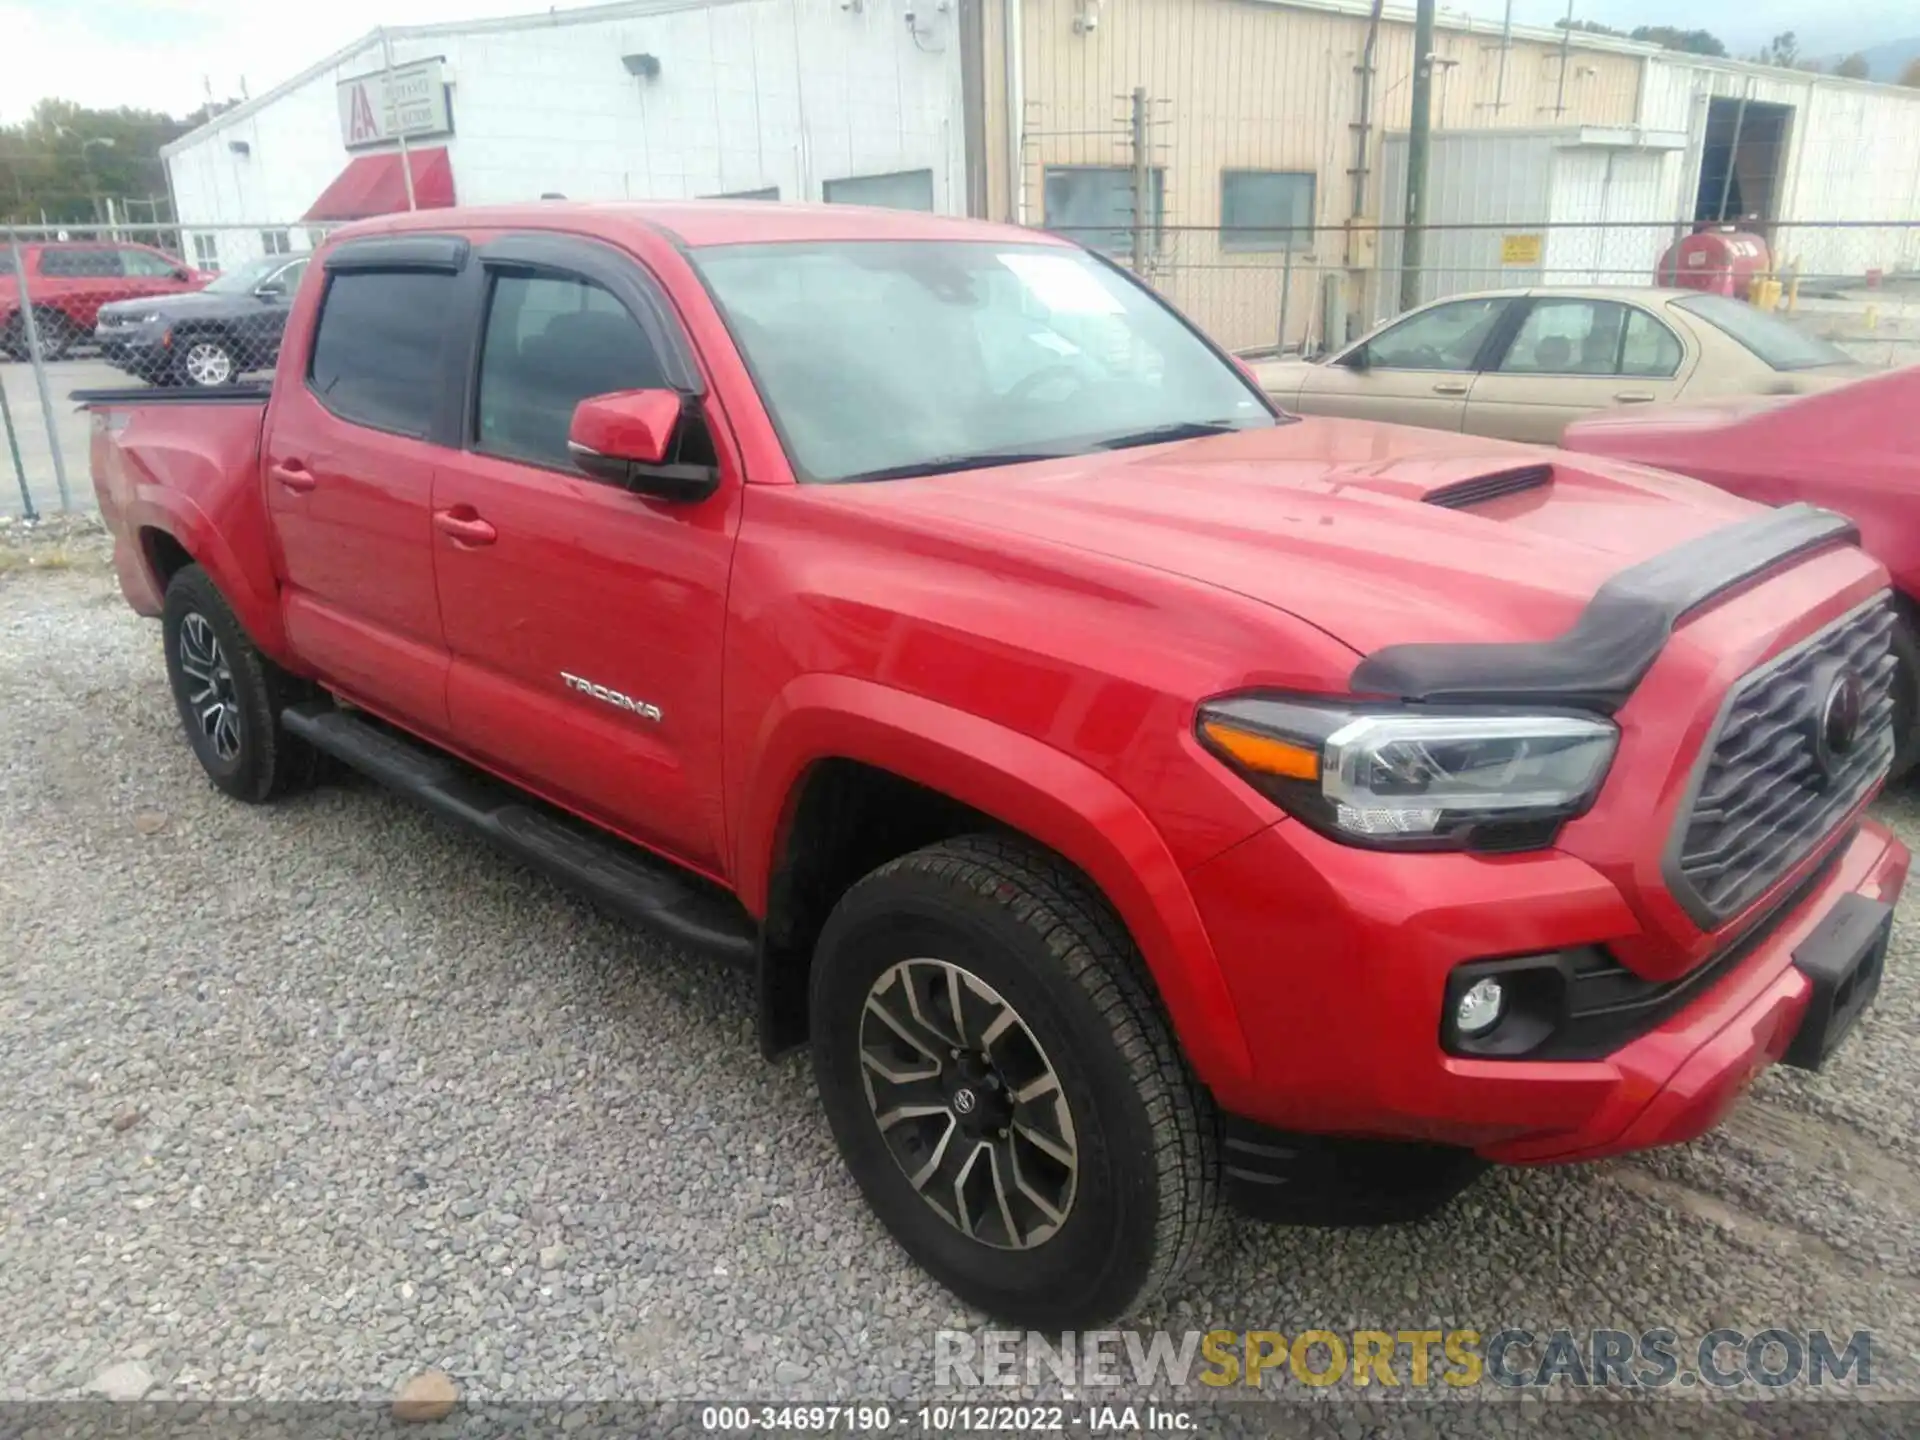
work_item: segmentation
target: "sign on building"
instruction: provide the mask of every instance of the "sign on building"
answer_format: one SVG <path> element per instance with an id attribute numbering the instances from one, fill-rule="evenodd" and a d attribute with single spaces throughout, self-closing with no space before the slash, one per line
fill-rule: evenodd
<path id="1" fill-rule="evenodd" d="M 380 145 L 403 136 L 410 139 L 448 135 L 452 130 L 448 92 L 443 73 L 443 58 L 435 57 L 384 70 L 340 81 L 336 89 L 343 144 L 350 150 Z"/>

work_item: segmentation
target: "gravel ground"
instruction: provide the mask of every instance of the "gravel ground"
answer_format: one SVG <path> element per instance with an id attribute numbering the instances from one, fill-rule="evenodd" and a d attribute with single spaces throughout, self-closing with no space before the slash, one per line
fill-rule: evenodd
<path id="1" fill-rule="evenodd" d="M 933 1395 L 933 1331 L 981 1324 L 911 1266 L 869 1216 L 835 1157 L 803 1064 L 763 1065 L 753 1048 L 749 983 L 638 934 L 367 784 L 346 781 L 272 809 L 231 804 L 206 785 L 176 730 L 153 626 L 127 613 L 87 530 L 25 545 L 0 529 L 0 1367 L 0 1400 L 75 1398 L 116 1365 L 152 1398 L 383 1398 L 419 1370 L 443 1369 L 472 1401 L 710 1397 L 922 1399 Z M 1724 1129 L 1686 1148 L 1597 1166 L 1495 1173 L 1431 1223 L 1372 1233 L 1227 1227 L 1206 1267 L 1145 1328 L 1671 1327 L 1695 1337 L 1714 1327 L 1872 1330 L 1879 1389 L 1913 1391 L 1920 1318 L 1920 936 L 1909 904 L 1877 1010 L 1823 1076 L 1770 1072 Z M 1734 1421 L 1734 1407 L 1670 1406 L 1648 1434 Z M 1920 843 L 1920 797 L 1884 800 L 1882 815 Z M 1525 1407 L 1586 1413 L 1608 1435 L 1628 1428 L 1622 1407 Z M 1443 1413 L 1419 1432 L 1532 1428 L 1509 1416 L 1453 1427 Z"/>

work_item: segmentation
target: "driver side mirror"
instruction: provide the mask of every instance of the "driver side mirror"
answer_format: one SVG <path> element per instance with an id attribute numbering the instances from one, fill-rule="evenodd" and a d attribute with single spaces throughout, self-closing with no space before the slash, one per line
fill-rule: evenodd
<path id="1" fill-rule="evenodd" d="M 252 292 L 255 297 L 264 301 L 271 301 L 284 299 L 287 292 L 285 286 L 277 281 L 270 281 L 257 286 Z"/>
<path id="2" fill-rule="evenodd" d="M 1345 356 L 1341 362 L 1344 366 L 1358 373 L 1366 373 L 1371 367 L 1369 348 L 1365 343 L 1357 346 Z"/>
<path id="3" fill-rule="evenodd" d="M 647 389 L 609 393 L 584 399 L 576 406 L 569 429 L 568 448 L 576 467 L 588 475 L 656 499 L 685 503 L 703 500 L 718 487 L 718 466 L 692 458 L 691 452 L 711 453 L 699 418 L 687 414 L 687 398 L 671 389 Z"/>
<path id="4" fill-rule="evenodd" d="M 172 276 L 176 281 L 187 282 L 193 280 L 194 276 L 193 272 L 184 266 L 180 266 L 173 269 Z"/>

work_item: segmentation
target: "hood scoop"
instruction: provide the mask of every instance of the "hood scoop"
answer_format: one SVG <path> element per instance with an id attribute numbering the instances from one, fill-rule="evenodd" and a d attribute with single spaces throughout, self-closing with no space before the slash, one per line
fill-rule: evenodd
<path id="1" fill-rule="evenodd" d="M 1457 510 L 1467 509 L 1503 497 L 1548 486 L 1554 478 L 1551 465 L 1534 465 L 1479 476 L 1445 485 L 1422 496 L 1423 503 Z"/>

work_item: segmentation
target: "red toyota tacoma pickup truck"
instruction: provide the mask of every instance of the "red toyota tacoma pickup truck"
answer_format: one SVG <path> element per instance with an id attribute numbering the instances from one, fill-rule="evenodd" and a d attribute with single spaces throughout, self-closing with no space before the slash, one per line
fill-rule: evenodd
<path id="1" fill-rule="evenodd" d="M 1839 516 L 1804 505 L 1774 511 L 1656 471 L 1463 436 L 1282 415 L 1223 352 L 1145 287 L 1079 247 L 1019 229 L 860 209 L 690 203 L 439 211 L 350 227 L 321 247 L 296 298 L 270 390 L 94 395 L 93 475 L 128 601 L 163 623 L 166 665 L 189 743 L 216 786 L 259 802 L 313 780 L 321 756 L 348 762 L 694 949 L 754 966 L 764 1050 L 809 1046 L 827 1118 L 852 1174 L 899 1243 L 965 1300 L 1018 1323 L 1081 1326 L 1143 1305 L 1197 1255 L 1223 1201 L 1272 1219 L 1388 1220 L 1431 1210 L 1488 1162 L 1570 1161 L 1689 1139 L 1714 1124 L 1770 1061 L 1818 1068 L 1876 992 L 1907 852 L 1863 813 L 1890 759 L 1888 578 Z"/>

